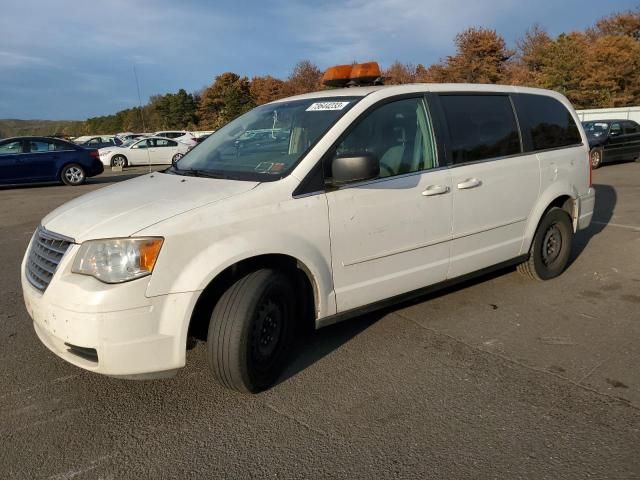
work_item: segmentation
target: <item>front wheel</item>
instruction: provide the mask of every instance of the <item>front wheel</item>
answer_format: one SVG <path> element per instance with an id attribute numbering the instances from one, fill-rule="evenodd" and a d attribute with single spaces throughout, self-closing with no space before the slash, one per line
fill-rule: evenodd
<path id="1" fill-rule="evenodd" d="M 286 276 L 277 270 L 262 269 L 248 274 L 234 283 L 222 296 L 216 305 L 211 316 L 207 340 L 207 356 L 210 369 L 218 381 L 226 387 L 237 391 L 254 393 L 262 391 L 272 386 L 284 369 L 292 346 L 295 305 L 294 289 Z"/>
<path id="2" fill-rule="evenodd" d="M 592 169 L 596 169 L 600 167 L 602 165 L 603 155 L 603 149 L 599 147 L 594 147 L 590 152 L 589 156 L 591 164 Z"/>
<path id="3" fill-rule="evenodd" d="M 518 271 L 528 277 L 538 280 L 548 280 L 559 276 L 565 269 L 569 260 L 573 238 L 573 229 L 570 216 L 565 210 L 553 206 L 542 219 L 536 231 L 529 253 L 529 259 L 518 266 Z"/>
<path id="4" fill-rule="evenodd" d="M 84 183 L 86 179 L 86 175 L 83 167 L 77 164 L 71 164 L 64 166 L 59 177 L 64 184 L 74 186 L 80 185 Z"/>

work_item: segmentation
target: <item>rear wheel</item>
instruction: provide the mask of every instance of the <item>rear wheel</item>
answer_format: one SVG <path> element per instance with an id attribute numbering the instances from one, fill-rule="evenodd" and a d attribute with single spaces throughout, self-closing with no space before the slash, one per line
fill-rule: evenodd
<path id="1" fill-rule="evenodd" d="M 595 147 L 597 148 L 593 148 L 590 152 L 590 160 L 592 169 L 596 169 L 600 167 L 602 165 L 603 153 L 603 149 L 599 147 Z"/>
<path id="2" fill-rule="evenodd" d="M 176 153 L 172 158 L 172 164 L 175 165 L 184 155 L 181 153 Z"/>
<path id="3" fill-rule="evenodd" d="M 277 270 L 261 269 L 245 276 L 232 285 L 222 296 L 214 308 L 210 321 L 207 342 L 207 355 L 210 368 L 213 374 L 225 387 L 243 392 L 255 393 L 271 387 L 276 381 L 284 368 L 292 346 L 295 305 L 294 289 L 286 276 Z"/>
<path id="4" fill-rule="evenodd" d="M 64 166 L 59 177 L 64 184 L 74 186 L 80 185 L 84 183 L 86 179 L 86 175 L 83 167 L 77 164 L 71 164 Z"/>
<path id="5" fill-rule="evenodd" d="M 548 280 L 556 277 L 564 271 L 569 261 L 573 237 L 573 229 L 570 216 L 565 210 L 553 206 L 541 220 L 531 245 L 529 259 L 518 266 L 518 271 L 528 277 L 538 280 Z"/>
<path id="6" fill-rule="evenodd" d="M 111 160 L 111 166 L 114 167 L 121 167 L 123 168 L 127 166 L 128 162 L 126 158 L 122 155 L 115 155 Z"/>

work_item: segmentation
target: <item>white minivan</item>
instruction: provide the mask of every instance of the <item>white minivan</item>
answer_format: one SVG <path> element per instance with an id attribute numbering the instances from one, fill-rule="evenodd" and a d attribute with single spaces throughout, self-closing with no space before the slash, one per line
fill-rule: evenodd
<path id="1" fill-rule="evenodd" d="M 418 84 L 331 89 L 284 99 L 258 107 L 221 128 L 172 167 L 83 195 L 47 214 L 35 232 L 22 263 L 22 284 L 26 306 L 40 340 L 59 357 L 87 370 L 122 378 L 167 377 L 185 365 L 186 349 L 196 338 L 207 341 L 207 357 L 213 374 L 224 386 L 249 393 L 264 390 L 277 382 L 294 340 L 294 329 L 309 320 L 319 328 L 397 300 L 512 264 L 534 279 L 546 280 L 558 276 L 568 264 L 574 231 L 588 227 L 595 209 L 587 142 L 575 112 L 565 97 L 552 91 L 508 86 L 451 84 Z"/>

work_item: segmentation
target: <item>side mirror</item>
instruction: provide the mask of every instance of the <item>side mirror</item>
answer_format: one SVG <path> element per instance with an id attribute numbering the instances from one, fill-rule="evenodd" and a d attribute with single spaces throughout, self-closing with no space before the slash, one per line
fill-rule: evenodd
<path id="1" fill-rule="evenodd" d="M 367 152 L 360 154 L 350 154 L 334 157 L 331 167 L 332 183 L 336 185 L 344 184 L 356 181 L 360 181 L 372 179 L 378 177 L 380 170 L 379 160 L 376 155 Z"/>

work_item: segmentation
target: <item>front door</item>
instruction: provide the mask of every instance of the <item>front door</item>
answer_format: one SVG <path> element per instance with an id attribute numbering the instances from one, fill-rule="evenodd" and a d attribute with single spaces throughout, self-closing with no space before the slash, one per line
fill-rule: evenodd
<path id="1" fill-rule="evenodd" d="M 150 157 L 149 150 L 150 140 L 146 139 L 143 139 L 131 146 L 126 154 L 129 164 L 130 165 L 142 165 L 152 163 Z"/>
<path id="2" fill-rule="evenodd" d="M 622 122 L 616 121 L 609 124 L 608 140 L 604 146 L 604 153 L 603 157 L 607 162 L 623 160 L 625 158 L 626 142 Z"/>
<path id="3" fill-rule="evenodd" d="M 23 140 L 7 140 L 0 143 L 0 184 L 7 184 L 18 183 L 25 180 L 27 176 L 24 163 Z"/>
<path id="4" fill-rule="evenodd" d="M 377 179 L 343 186 L 327 193 L 331 241 L 333 274 L 338 312 L 342 312 L 442 281 L 446 278 L 449 260 L 451 217 L 451 183 L 449 169 L 439 167 L 431 121 L 424 101 L 421 97 L 393 101 L 375 108 L 356 124 L 336 148 L 331 159 L 338 155 L 373 153 L 380 161 L 380 173 Z"/>

